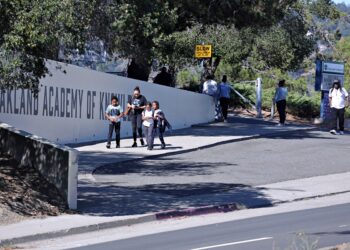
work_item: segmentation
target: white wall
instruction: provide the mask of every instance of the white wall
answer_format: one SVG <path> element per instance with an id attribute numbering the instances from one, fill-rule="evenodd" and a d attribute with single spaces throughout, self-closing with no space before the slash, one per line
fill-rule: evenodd
<path id="1" fill-rule="evenodd" d="M 15 127 L 59 143 L 67 143 L 84 142 L 105 139 L 107 134 L 108 121 L 104 120 L 103 115 L 112 93 L 118 96 L 122 106 L 126 107 L 128 96 L 132 94 L 134 87 L 139 86 L 143 95 L 150 101 L 158 100 L 169 121 L 175 130 L 196 124 L 212 121 L 214 116 L 214 104 L 211 97 L 204 95 L 145 82 L 112 75 L 52 61 L 48 61 L 47 64 L 52 76 L 48 76 L 42 79 L 40 92 L 37 100 L 33 99 L 30 91 L 20 89 L 15 91 L 0 93 L 0 121 L 10 124 Z M 131 136 L 131 125 L 129 121 L 123 121 L 121 132 L 122 137 Z"/>

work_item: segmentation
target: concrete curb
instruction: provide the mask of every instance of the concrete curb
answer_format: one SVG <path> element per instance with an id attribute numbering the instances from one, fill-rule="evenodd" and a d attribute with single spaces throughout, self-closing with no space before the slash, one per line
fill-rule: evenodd
<path id="1" fill-rule="evenodd" d="M 161 212 L 155 214 L 157 220 L 164 220 L 179 217 L 184 217 L 200 215 L 214 213 L 219 213 L 230 212 L 242 209 L 242 205 L 241 207 L 238 203 L 229 203 L 231 204 L 219 205 L 207 206 L 195 208 L 191 208 L 180 210 L 173 210 Z"/>
<path id="2" fill-rule="evenodd" d="M 188 149 L 180 150 L 175 152 L 171 152 L 163 153 L 157 155 L 153 155 L 145 156 L 141 158 L 137 159 L 132 159 L 114 163 L 103 164 L 103 165 L 97 167 L 93 170 L 92 170 L 90 174 L 95 174 L 96 170 L 102 167 L 118 164 L 122 164 L 136 161 L 145 160 L 156 159 L 160 157 L 164 157 L 177 155 L 187 153 L 194 152 L 194 151 L 206 149 L 214 147 L 231 143 L 244 141 L 262 138 L 271 138 L 281 136 L 287 134 L 285 133 L 293 134 L 305 131 L 315 131 L 319 129 L 315 127 L 310 127 L 308 128 L 302 128 L 293 130 L 285 131 L 280 131 L 272 133 L 264 134 L 262 135 L 260 134 L 238 138 L 218 142 L 198 147 Z"/>
<path id="3" fill-rule="evenodd" d="M 25 236 L 2 240 L 0 240 L 0 247 L 36 241 L 62 237 L 92 232 L 107 229 L 143 223 L 154 221 L 156 220 L 156 214 L 149 214 L 136 218 L 132 218 L 121 220 L 112 221 L 94 224 L 78 227 L 74 227 L 69 229 L 65 229 L 61 230 Z"/>
<path id="4" fill-rule="evenodd" d="M 217 205 L 198 207 L 183 209 L 165 211 L 133 218 L 126 219 L 93 224 L 84 226 L 61 230 L 44 233 L 25 236 L 2 240 L 0 240 L 0 247 L 26 243 L 35 241 L 44 240 L 92 232 L 125 226 L 129 226 L 144 223 L 177 218 L 194 216 L 217 213 L 224 213 L 247 209 L 254 209 L 268 207 L 272 207 L 276 205 L 300 201 L 305 200 L 325 197 L 347 193 L 350 193 L 350 189 L 345 191 L 335 192 L 327 194 L 317 195 L 289 200 L 262 203 L 258 205 L 248 207 L 239 203 L 232 203 Z"/>

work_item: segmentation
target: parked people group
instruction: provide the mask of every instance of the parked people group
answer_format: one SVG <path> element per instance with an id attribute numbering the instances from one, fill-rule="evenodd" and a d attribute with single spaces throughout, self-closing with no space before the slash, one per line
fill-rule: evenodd
<path id="1" fill-rule="evenodd" d="M 148 102 L 145 96 L 142 95 L 139 87 L 135 87 L 132 96 L 129 100 L 127 105 L 127 109 L 124 113 L 120 105 L 119 106 L 118 98 L 114 96 L 111 99 L 111 104 L 106 108 L 105 115 L 106 119 L 110 122 L 109 127 L 106 147 L 111 149 L 111 143 L 113 132 L 115 130 L 116 140 L 116 147 L 120 148 L 120 136 L 121 120 L 123 116 L 129 116 L 132 127 L 133 143 L 130 147 L 138 147 L 137 141 L 137 137 L 139 137 L 141 146 L 146 145 L 142 135 L 145 135 L 148 150 L 153 150 L 155 136 L 158 135 L 161 145 L 161 149 L 165 149 L 166 145 L 164 139 L 164 132 L 167 126 L 171 130 L 171 126 L 167 120 L 166 120 L 164 112 L 160 109 L 160 105 L 158 101 Z"/>

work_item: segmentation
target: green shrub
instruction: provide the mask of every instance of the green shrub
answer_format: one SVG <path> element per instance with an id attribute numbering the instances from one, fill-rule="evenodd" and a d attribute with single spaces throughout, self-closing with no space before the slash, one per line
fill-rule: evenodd
<path id="1" fill-rule="evenodd" d="M 176 82 L 179 87 L 186 89 L 199 89 L 200 79 L 200 73 L 197 72 L 193 69 L 186 69 L 179 71 L 177 75 L 176 76 Z"/>
<path id="2" fill-rule="evenodd" d="M 293 93 L 293 92 L 289 94 L 287 101 L 287 112 L 288 112 L 296 116 L 307 118 L 311 118 L 318 117 L 320 114 L 320 93 L 314 93 L 310 96 L 304 95 L 297 93 Z"/>
<path id="3" fill-rule="evenodd" d="M 345 111 L 345 118 L 348 118 L 346 119 L 350 118 L 350 108 L 347 108 Z"/>

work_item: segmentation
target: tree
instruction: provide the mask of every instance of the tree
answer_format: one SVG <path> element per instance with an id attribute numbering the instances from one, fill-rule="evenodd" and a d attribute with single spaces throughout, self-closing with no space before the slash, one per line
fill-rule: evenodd
<path id="1" fill-rule="evenodd" d="M 49 59 L 57 60 L 59 51 L 63 46 L 69 53 L 69 49 L 77 48 L 83 50 L 86 42 L 99 39 L 103 41 L 108 51 L 133 60 L 140 79 L 146 80 L 152 59 L 156 58 L 171 66 L 194 64 L 193 53 L 194 43 L 201 42 L 214 43 L 215 58 L 204 62 L 206 73 L 214 72 L 221 60 L 232 63 L 235 72 L 251 58 L 268 67 L 278 67 L 289 69 L 297 65 L 309 52 L 310 40 L 305 37 L 309 27 L 307 22 L 309 18 L 304 9 L 311 13 L 319 13 L 320 17 L 337 16 L 332 1 L 320 0 L 311 1 L 305 0 L 254 0 L 250 1 L 234 0 L 100 0 L 85 1 L 65 0 L 24 0 L 18 1 L 0 0 L 0 88 L 26 87 L 38 91 L 39 80 L 48 73 L 44 60 Z M 275 44 L 270 44 L 275 36 L 279 39 Z M 281 52 L 273 56 L 276 50 Z M 331 11 L 326 7 L 332 7 Z"/>
<path id="2" fill-rule="evenodd" d="M 36 0 L 24 0 L 20 1 L 0 0 L 0 29 L 0 89 L 13 88 L 30 88 L 36 93 L 39 88 L 39 79 L 44 76 L 49 72 L 45 66 L 45 59 L 50 59 L 57 60 L 60 46 L 76 48 L 82 49 L 89 33 L 89 25 L 91 18 L 91 6 L 82 1 Z"/>

